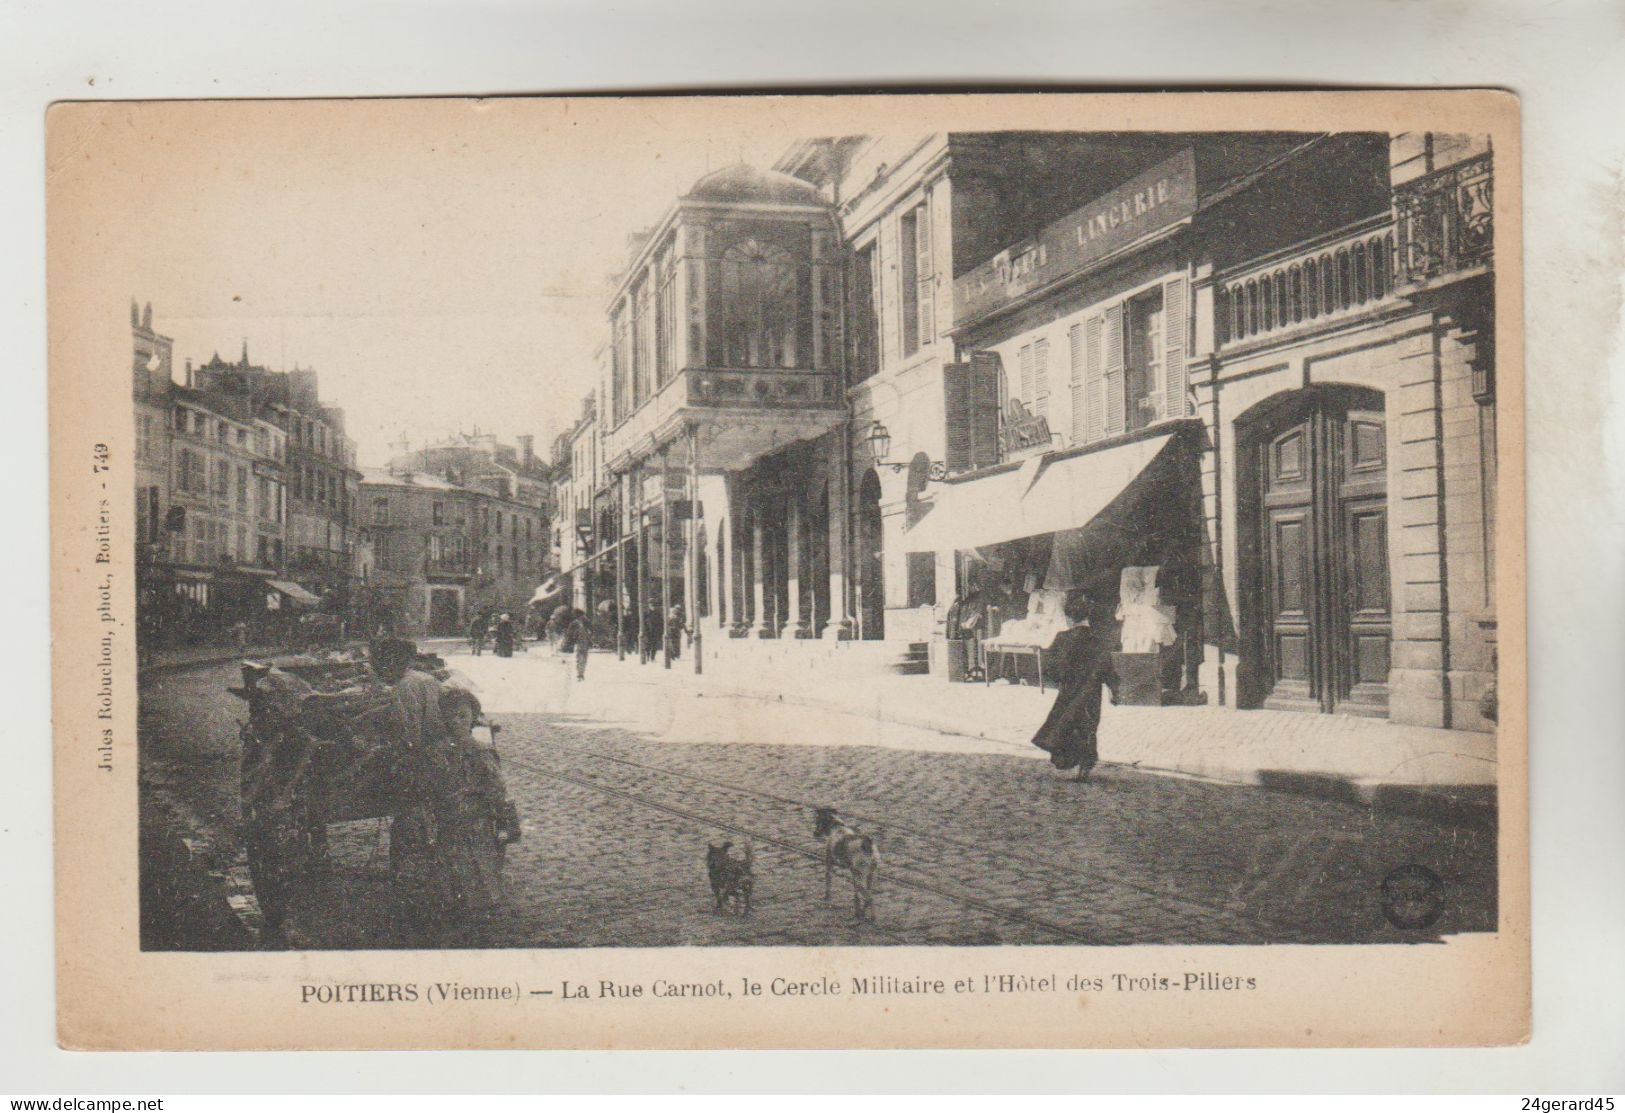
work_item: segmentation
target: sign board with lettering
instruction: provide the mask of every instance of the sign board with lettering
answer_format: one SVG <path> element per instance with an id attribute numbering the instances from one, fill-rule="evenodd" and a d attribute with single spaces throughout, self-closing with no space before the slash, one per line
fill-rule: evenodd
<path id="1" fill-rule="evenodd" d="M 1052 443 L 1051 433 L 1045 415 L 1031 413 L 1019 398 L 1012 398 L 1008 401 L 1000 433 L 1001 458 L 1006 461 L 1018 459 L 1035 452 L 1048 450 Z"/>
<path id="2" fill-rule="evenodd" d="M 1135 241 L 1189 218 L 1195 210 L 1197 196 L 1194 152 L 1187 149 L 1050 225 L 1034 239 L 1007 249 L 958 279 L 955 284 L 955 325 L 963 324 L 1087 268 Z"/>

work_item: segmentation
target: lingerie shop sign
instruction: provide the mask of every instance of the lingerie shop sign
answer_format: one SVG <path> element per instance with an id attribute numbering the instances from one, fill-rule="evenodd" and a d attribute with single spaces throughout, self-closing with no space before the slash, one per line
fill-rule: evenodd
<path id="1" fill-rule="evenodd" d="M 1043 229 L 1036 238 L 1004 251 L 956 280 L 956 324 L 962 324 L 1079 271 L 1146 236 L 1189 218 L 1197 206 L 1194 153 L 1187 149 Z"/>

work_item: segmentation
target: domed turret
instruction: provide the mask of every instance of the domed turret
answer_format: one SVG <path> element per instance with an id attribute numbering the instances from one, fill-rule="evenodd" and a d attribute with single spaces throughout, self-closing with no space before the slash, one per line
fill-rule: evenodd
<path id="1" fill-rule="evenodd" d="M 787 174 L 758 168 L 741 162 L 711 173 L 698 180 L 684 200 L 716 203 L 826 204 L 825 200 L 816 187 L 805 181 Z"/>

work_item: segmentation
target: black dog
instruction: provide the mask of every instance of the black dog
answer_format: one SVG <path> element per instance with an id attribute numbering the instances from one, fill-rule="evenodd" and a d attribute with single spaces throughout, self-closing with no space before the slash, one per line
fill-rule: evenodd
<path id="1" fill-rule="evenodd" d="M 746 915 L 750 913 L 753 884 L 753 848 L 747 839 L 742 859 L 733 857 L 730 852 L 731 842 L 707 845 L 706 866 L 718 913 L 726 913 L 731 907 L 738 915 Z"/>

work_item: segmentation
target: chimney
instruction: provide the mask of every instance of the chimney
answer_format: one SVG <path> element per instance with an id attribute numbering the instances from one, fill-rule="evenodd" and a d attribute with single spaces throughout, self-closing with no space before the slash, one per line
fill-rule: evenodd
<path id="1" fill-rule="evenodd" d="M 194 384 L 193 366 L 191 358 L 187 358 L 185 362 L 185 384 L 188 388 L 192 388 Z"/>
<path id="2" fill-rule="evenodd" d="M 524 470 L 531 470 L 535 464 L 534 435 L 530 434 L 516 436 L 521 456 L 521 465 Z"/>

